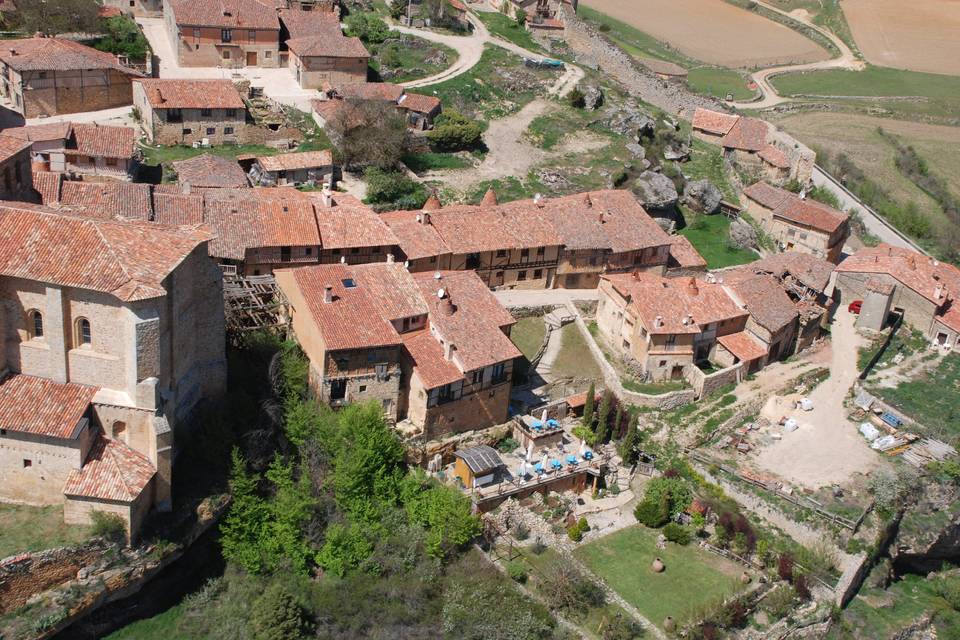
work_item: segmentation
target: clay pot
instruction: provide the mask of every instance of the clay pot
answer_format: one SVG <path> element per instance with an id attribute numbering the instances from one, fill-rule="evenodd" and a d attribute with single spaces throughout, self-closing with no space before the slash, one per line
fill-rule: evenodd
<path id="1" fill-rule="evenodd" d="M 661 559 L 658 557 L 652 562 L 651 569 L 656 573 L 660 573 L 665 570 L 665 566 Z"/>
<path id="2" fill-rule="evenodd" d="M 668 632 L 673 632 L 676 628 L 675 622 L 672 617 L 668 616 L 664 619 L 663 626 L 664 630 Z"/>
<path id="3" fill-rule="evenodd" d="M 752 580 L 752 579 L 748 572 L 745 571 L 741 574 L 740 579 L 741 583 L 745 584 L 749 584 Z"/>

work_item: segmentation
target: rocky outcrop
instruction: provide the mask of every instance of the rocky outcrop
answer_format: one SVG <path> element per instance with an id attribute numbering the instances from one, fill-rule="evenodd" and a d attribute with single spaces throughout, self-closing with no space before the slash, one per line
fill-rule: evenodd
<path id="1" fill-rule="evenodd" d="M 923 573 L 939 570 L 945 562 L 955 563 L 960 561 L 960 498 L 955 490 L 937 485 L 927 487 L 925 497 L 906 511 L 900 522 L 899 530 L 889 550 L 895 572 L 899 574 L 910 572 Z"/>
<path id="2" fill-rule="evenodd" d="M 605 123 L 610 130 L 628 138 L 633 142 L 638 142 L 653 135 L 656 127 L 656 123 L 652 116 L 634 103 L 627 102 L 608 111 L 608 116 Z"/>
<path id="3" fill-rule="evenodd" d="M 585 108 L 591 110 L 598 110 L 604 103 L 605 97 L 601 88 L 596 85 L 588 85 L 583 90 Z"/>
<path id="4" fill-rule="evenodd" d="M 729 230 L 729 237 L 732 243 L 737 247 L 743 249 L 754 249 L 758 248 L 758 238 L 756 230 L 746 221 L 738 218 L 731 223 Z"/>
<path id="5" fill-rule="evenodd" d="M 671 179 L 664 174 L 646 170 L 633 182 L 633 190 L 639 200 L 645 207 L 653 209 L 668 209 L 675 206 L 679 197 L 676 187 Z"/>
<path id="6" fill-rule="evenodd" d="M 713 214 L 718 210 L 722 197 L 721 191 L 708 180 L 702 179 L 685 183 L 683 198 L 684 204 L 696 212 L 706 214 Z"/>

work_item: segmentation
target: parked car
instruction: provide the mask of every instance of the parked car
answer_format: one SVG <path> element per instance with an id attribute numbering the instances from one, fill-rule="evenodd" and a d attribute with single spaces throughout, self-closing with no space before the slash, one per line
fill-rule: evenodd
<path id="1" fill-rule="evenodd" d="M 863 300 L 855 300 L 850 303 L 848 307 L 848 311 L 853 314 L 860 314 L 862 306 Z"/>

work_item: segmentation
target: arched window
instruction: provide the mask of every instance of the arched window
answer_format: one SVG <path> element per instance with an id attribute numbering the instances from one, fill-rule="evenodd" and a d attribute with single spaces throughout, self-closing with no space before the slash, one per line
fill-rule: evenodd
<path id="1" fill-rule="evenodd" d="M 81 346 L 90 345 L 92 341 L 91 326 L 89 320 L 81 317 L 77 319 L 75 330 L 75 346 Z"/>
<path id="2" fill-rule="evenodd" d="M 28 326 L 27 328 L 31 338 L 42 338 L 44 334 L 43 329 L 43 318 L 41 313 L 37 310 L 32 310 L 28 312 Z"/>
<path id="3" fill-rule="evenodd" d="M 115 440 L 126 440 L 126 426 L 125 422 L 121 421 L 115 421 L 112 426 L 112 430 L 111 437 Z"/>

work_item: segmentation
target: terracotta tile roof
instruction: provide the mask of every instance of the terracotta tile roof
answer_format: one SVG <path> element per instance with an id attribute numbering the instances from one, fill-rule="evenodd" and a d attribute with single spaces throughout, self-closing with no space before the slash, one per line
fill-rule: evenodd
<path id="1" fill-rule="evenodd" d="M 211 154 L 203 154 L 192 158 L 171 163 L 177 175 L 177 182 L 188 184 L 192 187 L 209 188 L 244 188 L 249 187 L 249 182 L 245 173 L 238 163 L 234 160 Z"/>
<path id="2" fill-rule="evenodd" d="M 767 163 L 777 168 L 784 169 L 790 169 L 790 163 L 785 153 L 776 147 L 768 144 L 759 151 L 758 156 Z"/>
<path id="3" fill-rule="evenodd" d="M 0 206 L 0 275 L 104 292 L 127 302 L 164 296 L 163 280 L 199 245 L 210 238 L 203 230 L 183 227 L 164 227 L 147 223 L 106 221 L 35 210 L 18 206 Z"/>
<path id="4" fill-rule="evenodd" d="M 436 227 L 439 234 L 454 253 L 469 253 L 511 248 L 530 248 L 562 245 L 562 239 L 539 207 L 530 201 L 521 201 L 489 208 L 466 205 L 454 205 L 430 212 L 430 223 Z"/>
<path id="5" fill-rule="evenodd" d="M 35 191 L 40 195 L 41 203 L 48 205 L 59 202 L 63 174 L 58 172 L 37 171 L 33 171 L 33 186 Z"/>
<path id="6" fill-rule="evenodd" d="M 267 6 L 256 0 L 166 0 L 172 11 L 177 25 L 202 26 L 225 28 L 234 28 L 280 30 L 279 22 L 275 8 Z"/>
<path id="7" fill-rule="evenodd" d="M 380 219 L 386 223 L 393 233 L 407 258 L 413 260 L 452 253 L 450 248 L 446 245 L 434 226 L 430 224 L 424 224 L 416 219 L 421 213 L 414 211 L 393 211 L 380 214 Z"/>
<path id="8" fill-rule="evenodd" d="M 671 267 L 674 262 L 678 266 L 684 268 L 699 268 L 707 266 L 707 262 L 685 236 L 678 235 L 670 236 L 670 249 Z"/>
<path id="9" fill-rule="evenodd" d="M 311 100 L 312 111 L 317 114 L 326 121 L 335 115 L 343 106 L 343 102 L 338 99 L 329 99 L 325 100 Z"/>
<path id="10" fill-rule="evenodd" d="M 443 348 L 434 336 L 430 333 L 429 329 L 422 330 L 401 335 L 402 342 L 407 353 L 413 362 L 416 374 L 419 378 L 424 388 L 431 389 L 455 382 L 463 379 L 464 375 L 456 364 L 445 358 Z"/>
<path id="11" fill-rule="evenodd" d="M 85 462 L 82 467 L 71 471 L 66 481 L 63 492 L 66 495 L 121 502 L 133 502 L 147 487 L 157 471 L 149 459 L 120 441 L 107 438 L 101 433 L 93 445 Z"/>
<path id="12" fill-rule="evenodd" d="M 348 265 L 334 264 L 303 267 L 292 270 L 296 285 L 308 305 L 307 309 L 319 330 L 327 350 L 334 351 L 400 345 L 401 339 L 391 323 L 384 319 L 368 289 L 360 286 L 348 287 L 343 284 L 353 278 L 353 268 Z M 325 285 L 333 286 L 333 302 L 324 303 Z"/>
<path id="13" fill-rule="evenodd" d="M 310 35 L 286 40 L 287 48 L 300 57 L 325 57 L 348 58 L 368 58 L 370 54 L 364 46 L 358 37 L 347 37 L 341 34 L 338 29 L 336 35 Z"/>
<path id="14" fill-rule="evenodd" d="M 695 334 L 700 332 L 702 326 L 720 321 L 745 317 L 748 313 L 738 306 L 722 285 L 709 283 L 691 278 L 665 278 L 649 273 L 634 272 L 629 274 L 612 274 L 602 276 L 628 299 L 628 304 L 635 312 L 647 331 L 653 334 Z M 691 315 L 693 322 L 683 323 Z"/>
<path id="15" fill-rule="evenodd" d="M 66 140 L 70 135 L 72 128 L 71 122 L 55 122 L 42 124 L 25 126 L 3 129 L 2 136 L 8 136 L 23 140 L 28 140 L 32 142 L 43 141 L 47 141 Z"/>
<path id="16" fill-rule="evenodd" d="M 11 374 L 0 381 L 0 429 L 62 439 L 74 439 L 78 437 L 77 428 L 99 388 L 71 383 L 61 384 L 45 378 L 16 374 Z"/>
<path id="17" fill-rule="evenodd" d="M 865 287 L 868 291 L 887 296 L 892 294 L 895 288 L 893 283 L 886 282 L 877 277 L 873 277 L 866 280 Z"/>
<path id="18" fill-rule="evenodd" d="M 284 153 L 271 156 L 256 157 L 257 161 L 265 171 L 295 170 L 329 166 L 333 166 L 333 154 L 328 150 L 293 153 Z"/>
<path id="19" fill-rule="evenodd" d="M 28 141 L 6 136 L 0 135 L 0 163 L 5 162 L 22 152 L 28 150 L 32 147 L 32 143 Z"/>
<path id="20" fill-rule="evenodd" d="M 316 201 L 316 222 L 320 234 L 321 244 L 324 249 L 339 249 L 359 247 L 390 246 L 397 246 L 399 241 L 382 219 L 369 207 L 360 203 L 351 203 L 338 194 L 334 198 L 334 206 L 326 207 Z"/>
<path id="21" fill-rule="evenodd" d="M 470 271 L 442 272 L 439 282 L 432 273 L 418 273 L 413 276 L 430 310 L 430 331 L 455 346 L 454 362 L 465 372 L 513 359 L 522 354 L 503 332 L 504 327 L 512 326 L 516 321 L 500 304 L 489 289 L 474 272 Z M 445 295 L 443 300 L 438 295 L 438 290 L 442 287 Z M 448 311 L 452 302 L 452 314 Z"/>
<path id="22" fill-rule="evenodd" d="M 735 356 L 742 362 L 749 362 L 760 358 L 767 355 L 767 351 L 761 343 L 747 331 L 740 332 L 718 337 L 717 341 Z"/>
<path id="23" fill-rule="evenodd" d="M 64 213 L 71 212 L 92 218 L 109 219 L 117 217 L 130 220 L 149 220 L 152 214 L 152 208 L 150 188 L 148 184 L 120 182 L 90 182 L 65 180 L 62 184 L 59 201 L 56 208 Z"/>
<path id="24" fill-rule="evenodd" d="M 791 192 L 775 187 L 765 182 L 761 181 L 747 187 L 743 190 L 743 194 L 756 202 L 765 208 L 775 210 L 791 196 Z"/>
<path id="25" fill-rule="evenodd" d="M 73 124 L 72 129 L 72 143 L 79 153 L 90 156 L 109 158 L 131 158 L 134 154 L 135 149 L 136 131 L 132 127 L 114 126 L 102 126 L 94 124 Z"/>
<path id="26" fill-rule="evenodd" d="M 148 102 L 153 109 L 167 109 L 171 108 L 184 109 L 219 108 L 224 109 L 245 109 L 245 104 L 239 92 L 230 80 L 139 79 L 135 81 L 143 86 Z"/>
<path id="27" fill-rule="evenodd" d="M 777 279 L 770 275 L 762 273 L 754 273 L 745 270 L 733 272 L 724 272 L 723 279 L 725 284 L 755 321 L 770 332 L 777 332 L 793 322 L 797 317 L 797 312 L 793 301 L 788 295 Z"/>
<path id="28" fill-rule="evenodd" d="M 950 298 L 946 304 L 937 315 L 935 319 L 944 325 L 956 331 L 960 332 L 960 305 L 957 304 L 955 298 Z"/>
<path id="29" fill-rule="evenodd" d="M 765 121 L 753 118 L 741 117 L 723 138 L 720 143 L 722 147 L 757 152 L 766 146 L 771 126 Z"/>
<path id="30" fill-rule="evenodd" d="M 441 103 L 440 99 L 436 97 L 413 93 L 406 93 L 398 100 L 398 106 L 403 109 L 417 113 L 430 114 L 440 109 Z"/>
<path id="31" fill-rule="evenodd" d="M 289 246 L 306 246 L 317 247 L 322 244 L 316 222 L 313 206 L 309 201 L 296 199 L 262 198 L 238 201 L 226 199 L 222 200 L 211 200 L 209 191 L 205 196 L 205 222 L 217 236 L 210 244 L 210 254 L 215 257 L 243 260 L 248 249 Z"/>
<path id="32" fill-rule="evenodd" d="M 694 113 L 692 121 L 692 127 L 715 135 L 725 135 L 729 133 L 731 129 L 739 120 L 741 116 L 723 113 L 701 108 L 697 108 Z"/>
<path id="33" fill-rule="evenodd" d="M 621 253 L 668 245 L 671 241 L 669 237 L 646 212 L 628 190 L 603 190 L 541 200 L 542 209 L 531 201 L 520 201 L 519 206 L 524 206 L 532 212 L 543 211 L 557 232 L 562 244 L 571 249 L 607 249 L 615 253 Z"/>
<path id="34" fill-rule="evenodd" d="M 175 225 L 198 225 L 204 223 L 204 203 L 202 194 L 188 194 L 159 191 L 155 190 L 153 196 L 154 219 L 158 224 Z M 213 250 L 211 242 L 211 256 Z"/>
<path id="35" fill-rule="evenodd" d="M 352 266 L 355 281 L 367 291 L 383 317 L 390 321 L 427 314 L 429 309 L 411 275 L 401 263 L 385 263 L 381 262 Z"/>
<path id="36" fill-rule="evenodd" d="M 122 66 L 115 55 L 97 50 L 69 40 L 58 38 L 35 37 L 31 38 L 0 41 L 0 59 L 13 69 L 20 71 L 70 71 L 80 69 L 89 70 L 98 69 L 111 69 L 135 76 L 142 75 L 135 70 Z"/>
<path id="37" fill-rule="evenodd" d="M 313 35 L 329 35 L 333 33 L 341 34 L 340 18 L 336 13 L 312 10 L 307 12 L 299 9 L 280 8 L 278 14 L 281 21 L 292 39 Z"/>
<path id="38" fill-rule="evenodd" d="M 836 268 L 837 273 L 861 273 L 889 275 L 930 302 L 941 305 L 960 294 L 960 269 L 952 265 L 938 261 L 913 251 L 880 243 L 877 247 L 862 249 L 842 261 Z M 935 295 L 940 287 L 940 296 Z"/>
<path id="39" fill-rule="evenodd" d="M 819 293 L 823 293 L 828 286 L 835 265 L 823 259 L 809 254 L 796 251 L 789 251 L 771 255 L 733 270 L 724 272 L 726 277 L 737 270 L 748 270 L 753 273 L 769 273 L 780 279 L 789 278 L 795 279 L 805 286 Z"/>
<path id="40" fill-rule="evenodd" d="M 459 0 L 448 0 L 448 4 L 454 9 L 459 12 L 466 12 L 467 8 L 465 4 Z"/>
<path id="41" fill-rule="evenodd" d="M 389 83 L 377 82 L 371 82 L 369 83 L 345 83 L 335 88 L 336 93 L 345 99 L 375 100 L 379 100 L 397 103 L 404 92 L 404 88 L 399 85 Z"/>
<path id="42" fill-rule="evenodd" d="M 848 215 L 825 204 L 806 198 L 802 198 L 798 195 L 763 182 L 759 182 L 744 189 L 744 195 L 766 208 L 772 210 L 774 216 L 795 224 L 801 225 L 830 235 L 846 222 Z"/>

